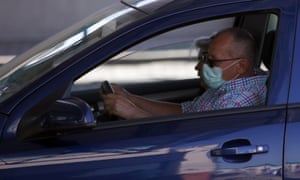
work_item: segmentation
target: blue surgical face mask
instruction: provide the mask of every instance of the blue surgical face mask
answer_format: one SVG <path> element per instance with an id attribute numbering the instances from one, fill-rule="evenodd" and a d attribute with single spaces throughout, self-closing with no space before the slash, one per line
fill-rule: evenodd
<path id="1" fill-rule="evenodd" d="M 211 67 L 206 64 L 203 64 L 202 71 L 202 77 L 206 85 L 211 88 L 216 89 L 223 85 L 226 81 L 224 80 L 222 76 L 223 72 L 224 71 L 231 67 L 238 62 L 235 62 L 231 64 L 224 68 L 224 70 L 222 70 L 222 68 L 214 66 L 215 67 Z M 240 75 L 236 75 L 233 79 L 237 78 Z"/>

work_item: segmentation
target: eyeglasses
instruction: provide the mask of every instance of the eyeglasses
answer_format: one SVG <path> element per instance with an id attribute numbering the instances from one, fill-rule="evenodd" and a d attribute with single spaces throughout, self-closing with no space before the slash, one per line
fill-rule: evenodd
<path id="1" fill-rule="evenodd" d="M 241 57 L 237 58 L 223 59 L 210 59 L 208 53 L 206 52 L 204 53 L 199 54 L 199 63 L 205 63 L 209 65 L 211 67 L 215 66 L 216 64 L 216 63 L 228 61 L 232 61 L 242 59 Z"/>

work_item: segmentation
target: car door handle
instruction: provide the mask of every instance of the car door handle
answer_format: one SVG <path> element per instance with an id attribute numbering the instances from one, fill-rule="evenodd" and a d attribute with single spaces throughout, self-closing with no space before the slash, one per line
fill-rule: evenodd
<path id="1" fill-rule="evenodd" d="M 246 146 L 233 147 L 217 149 L 211 151 L 211 156 L 225 156 L 242 155 L 259 154 L 263 153 L 267 153 L 269 150 L 269 149 L 268 145 L 250 145 Z"/>

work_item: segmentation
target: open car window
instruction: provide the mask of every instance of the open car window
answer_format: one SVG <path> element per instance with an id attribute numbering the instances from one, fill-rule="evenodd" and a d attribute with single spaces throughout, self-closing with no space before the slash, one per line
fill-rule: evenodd
<path id="1" fill-rule="evenodd" d="M 99 66 L 76 81 L 74 89 L 84 84 L 101 82 L 105 80 L 108 80 L 115 83 L 125 84 L 132 83 L 161 82 L 175 80 L 190 79 L 197 78 L 197 74 L 194 70 L 194 68 L 197 63 L 197 59 L 199 48 L 195 46 L 195 42 L 200 39 L 207 39 L 213 34 L 224 28 L 233 26 L 234 18 L 227 18 L 200 23 L 183 27 L 166 32 L 148 39 L 118 54 L 109 60 L 106 64 Z"/>
<path id="2" fill-rule="evenodd" d="M 103 81 L 107 80 L 113 83 L 119 84 L 123 86 L 132 93 L 158 100 L 165 100 L 179 103 L 184 101 L 191 100 L 195 97 L 201 95 L 204 89 L 200 85 L 199 78 L 195 68 L 198 62 L 198 56 L 205 46 L 200 46 L 201 42 L 208 43 L 210 38 L 216 33 L 229 27 L 238 26 L 243 27 L 251 31 L 251 23 L 248 22 L 254 17 L 258 16 L 250 14 L 242 17 L 238 16 L 229 17 L 206 21 L 177 28 L 160 34 L 147 39 L 146 40 L 123 51 L 110 59 L 105 63 L 86 74 L 76 81 L 73 87 L 73 92 L 79 92 L 87 88 L 99 89 Z M 259 53 L 257 60 L 257 68 L 268 74 L 270 70 L 270 64 L 272 57 L 272 45 L 273 41 L 266 40 L 267 35 L 271 32 L 276 31 L 278 19 L 277 15 L 272 14 L 258 14 L 264 19 L 265 27 L 258 29 L 254 35 L 258 43 Z"/>

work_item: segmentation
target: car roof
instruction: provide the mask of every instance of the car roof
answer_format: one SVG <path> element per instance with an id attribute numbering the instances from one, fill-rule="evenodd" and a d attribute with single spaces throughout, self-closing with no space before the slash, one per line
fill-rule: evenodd
<path id="1" fill-rule="evenodd" d="M 262 0 L 153 0 L 121 0 L 121 3 L 125 4 L 144 13 L 149 14 L 153 14 L 158 12 L 175 11 L 173 10 L 184 9 L 190 7 L 196 7 L 200 5 L 203 7 L 219 5 L 231 3 L 243 2 L 260 1 Z"/>

